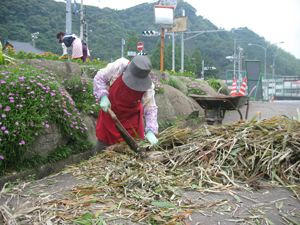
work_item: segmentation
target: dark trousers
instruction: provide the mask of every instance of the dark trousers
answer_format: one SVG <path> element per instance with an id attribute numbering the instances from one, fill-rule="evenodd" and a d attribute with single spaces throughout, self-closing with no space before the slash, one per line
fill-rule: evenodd
<path id="1" fill-rule="evenodd" d="M 98 139 L 94 152 L 94 155 L 98 154 L 96 153 L 100 153 L 108 146 L 110 145 Z"/>
<path id="2" fill-rule="evenodd" d="M 81 58 L 83 62 L 85 62 L 87 58 L 87 45 L 83 44 L 82 46 L 83 52 L 83 56 Z"/>

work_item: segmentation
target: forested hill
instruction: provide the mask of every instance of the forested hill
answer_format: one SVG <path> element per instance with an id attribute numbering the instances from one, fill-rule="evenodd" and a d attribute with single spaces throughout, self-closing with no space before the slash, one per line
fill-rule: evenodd
<path id="1" fill-rule="evenodd" d="M 128 49 L 131 40 L 128 37 L 136 35 L 137 39 L 134 41 L 141 41 L 144 45 L 144 50 L 150 58 L 153 51 L 154 53 L 160 39 L 160 36 L 147 37 L 142 35 L 142 31 L 147 30 L 155 30 L 160 32 L 161 26 L 154 23 L 154 7 L 155 3 L 145 3 L 123 10 L 116 10 L 108 8 L 101 9 L 97 7 L 89 6 L 84 6 L 85 19 L 88 24 L 88 45 L 91 51 L 91 59 L 95 59 L 99 58 L 103 61 L 110 61 L 121 56 L 121 39 L 125 39 L 126 43 L 124 50 L 138 51 L 135 49 Z M 56 2 L 52 0 L 0 0 L 0 6 L 1 10 L 0 17 L 0 36 L 2 43 L 7 40 L 27 42 L 31 42 L 31 33 L 40 32 L 34 45 L 39 49 L 61 55 L 62 49 L 56 38 L 57 31 L 65 31 L 66 21 L 66 4 L 63 2 Z M 203 58 L 205 61 L 205 66 L 213 66 L 218 68 L 219 74 L 225 74 L 226 69 L 233 69 L 233 62 L 225 58 L 234 54 L 234 40 L 236 36 L 237 46 L 243 47 L 243 58 L 242 69 L 244 69 L 244 64 L 245 60 L 261 60 L 262 69 L 264 64 L 264 51 L 261 47 L 248 46 L 248 43 L 253 43 L 265 46 L 271 45 L 262 37 L 245 27 L 240 30 L 234 32 L 222 31 L 218 32 L 204 33 L 189 39 L 184 42 L 185 52 L 185 69 L 188 70 L 190 65 L 199 64 Z M 281 75 L 300 75 L 300 60 L 274 45 L 269 47 L 267 53 L 267 73 L 272 73 L 273 55 L 277 55 L 276 62 L 276 74 Z M 189 31 L 206 31 L 222 29 L 217 27 L 208 20 L 201 16 L 197 16 L 195 8 L 182 0 L 179 0 L 175 13 L 175 17 L 181 17 L 182 8 L 185 10 L 185 14 L 188 18 L 187 26 Z M 176 70 L 180 69 L 180 51 L 181 37 L 180 33 L 176 33 L 175 41 L 176 47 Z M 80 15 L 72 15 L 72 33 L 79 35 L 80 25 Z M 167 35 L 163 42 L 167 53 L 167 49 L 171 47 L 171 37 Z M 198 49 L 201 53 L 200 57 L 196 54 L 196 58 L 191 55 Z M 185 38 L 195 34 L 185 34 Z M 77 3 L 77 11 L 81 5 Z M 165 63 L 170 63 L 167 59 Z"/>

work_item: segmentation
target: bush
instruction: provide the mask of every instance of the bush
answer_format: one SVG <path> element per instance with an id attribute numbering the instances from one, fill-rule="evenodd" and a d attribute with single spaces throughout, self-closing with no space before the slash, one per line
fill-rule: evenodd
<path id="1" fill-rule="evenodd" d="M 180 79 L 175 79 L 172 77 L 171 77 L 168 84 L 169 85 L 179 90 L 180 90 L 180 83 L 182 86 L 181 82 L 182 83 Z"/>
<path id="2" fill-rule="evenodd" d="M 213 78 L 209 78 L 207 81 L 210 86 L 217 92 L 218 92 L 218 90 L 222 87 L 221 83 L 217 81 L 217 80 Z"/>
<path id="3" fill-rule="evenodd" d="M 188 90 L 188 94 L 190 94 L 205 95 L 209 96 L 209 92 L 197 82 L 195 81 L 191 81 L 187 83 L 184 84 L 187 86 Z"/>
<path id="4" fill-rule="evenodd" d="M 164 93 L 165 91 L 164 86 L 163 88 L 163 83 L 160 81 L 158 79 L 156 75 L 152 75 L 155 73 L 152 71 L 150 73 L 152 77 L 152 79 L 151 79 L 153 83 L 155 86 L 154 91 L 155 89 L 155 94 L 160 93 Z"/>
<path id="5" fill-rule="evenodd" d="M 48 127 L 51 122 L 55 122 L 59 125 L 62 132 L 66 137 L 75 142 L 88 137 L 87 128 L 80 117 L 78 111 L 75 107 L 75 103 L 67 92 L 61 87 L 56 78 L 51 75 L 50 72 L 44 69 L 32 67 L 24 64 L 18 66 L 0 66 L 0 107 L 1 111 L 0 128 L 0 154 L 4 159 L 0 165 L 0 173 L 9 168 L 20 169 L 22 162 L 24 153 L 28 150 L 28 145 L 33 142 L 36 138 L 44 129 Z"/>
<path id="6" fill-rule="evenodd" d="M 101 108 L 99 102 L 99 101 L 93 93 L 93 80 L 86 77 L 75 76 L 64 80 L 62 82 L 65 88 L 73 99 L 75 100 L 75 105 L 78 110 L 88 115 L 92 115 L 96 118 L 97 118 L 100 112 Z"/>

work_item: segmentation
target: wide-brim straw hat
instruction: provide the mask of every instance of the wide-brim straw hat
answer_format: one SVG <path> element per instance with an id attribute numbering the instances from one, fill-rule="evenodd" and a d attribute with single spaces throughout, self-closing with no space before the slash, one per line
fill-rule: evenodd
<path id="1" fill-rule="evenodd" d="M 150 75 L 151 69 L 152 67 L 151 62 L 147 56 L 138 55 L 133 58 L 131 62 L 127 67 L 123 74 L 122 78 L 124 83 L 130 88 L 136 91 L 145 91 L 149 89 L 151 87 L 152 83 Z"/>

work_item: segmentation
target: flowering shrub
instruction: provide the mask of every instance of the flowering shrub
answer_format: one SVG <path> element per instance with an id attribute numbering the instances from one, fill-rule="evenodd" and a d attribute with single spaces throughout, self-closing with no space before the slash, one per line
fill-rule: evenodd
<path id="1" fill-rule="evenodd" d="M 59 60 L 59 56 L 55 54 L 51 54 L 51 52 L 46 52 L 44 53 L 40 56 L 47 60 Z M 37 54 L 36 57 L 38 56 Z"/>
<path id="2" fill-rule="evenodd" d="M 165 90 L 163 86 L 163 83 L 159 81 L 157 77 L 152 70 L 150 73 L 152 78 L 151 79 L 153 83 L 155 86 L 155 88 L 154 89 L 156 94 L 158 93 L 162 93 L 166 91 Z"/>
<path id="3" fill-rule="evenodd" d="M 40 55 L 36 53 L 35 54 L 31 53 L 32 52 L 27 53 L 23 51 L 15 52 L 14 48 L 10 47 L 12 46 L 7 46 L 5 50 L 3 50 L 3 53 L 5 53 L 9 56 L 16 59 L 38 59 L 42 58 L 48 60 L 59 60 L 66 61 L 70 60 L 71 62 L 75 62 L 82 66 L 83 70 L 85 70 L 85 67 L 90 68 L 86 66 L 93 66 L 98 69 L 94 69 L 96 70 L 104 67 L 108 64 L 107 63 L 106 61 L 95 60 L 97 59 L 89 60 L 91 59 L 87 58 L 86 62 L 83 63 L 81 59 L 74 59 L 71 55 L 69 60 L 68 56 L 58 56 L 57 54 L 53 54 L 50 52 L 46 52 L 41 55 Z M 92 74 L 91 77 L 93 77 Z"/>
<path id="4" fill-rule="evenodd" d="M 183 76 L 192 78 L 196 78 L 196 76 L 194 72 L 190 71 L 184 70 L 184 72 L 176 72 L 172 70 L 170 71 L 166 70 L 167 73 L 168 71 L 170 75 L 177 76 Z"/>
<path id="5" fill-rule="evenodd" d="M 99 101 L 93 93 L 93 80 L 87 77 L 85 77 L 76 76 L 64 80 L 62 82 L 65 88 L 73 99 L 76 99 L 76 107 L 79 111 L 83 112 L 88 115 L 92 115 L 96 118 L 97 118 L 101 109 Z"/>
<path id="6" fill-rule="evenodd" d="M 167 71 L 169 70 L 164 70 L 167 72 L 171 75 L 174 76 L 183 76 L 192 78 L 196 78 L 196 76 L 194 72 L 190 71 L 184 70 L 184 72 L 176 72 L 173 70 Z M 156 71 L 156 69 L 153 69 L 153 71 Z"/>
<path id="7" fill-rule="evenodd" d="M 191 81 L 187 83 L 184 84 L 187 86 L 188 90 L 188 94 L 206 95 L 209 96 L 209 92 L 198 83 L 195 81 Z"/>
<path id="8" fill-rule="evenodd" d="M 11 57 L 5 54 L 2 54 L 5 52 L 1 53 L 3 52 L 0 52 L 0 65 L 2 65 L 10 63 L 14 63 L 14 58 Z M 2 49 L 2 44 L 0 41 L 0 49 Z"/>
<path id="9" fill-rule="evenodd" d="M 52 73 L 42 68 L 31 67 L 22 63 L 19 67 L 15 66 L 0 66 L 0 145 L 0 155 L 6 158 L 0 167 L 0 174 L 6 167 L 18 167 L 19 163 L 15 162 L 21 162 L 24 154 L 28 149 L 28 147 L 45 128 L 49 127 L 51 122 L 55 122 L 60 125 L 60 129 L 65 136 L 74 141 L 83 139 L 87 137 L 87 128 L 80 117 L 78 112 L 72 99 L 69 95 L 58 83 Z"/>

